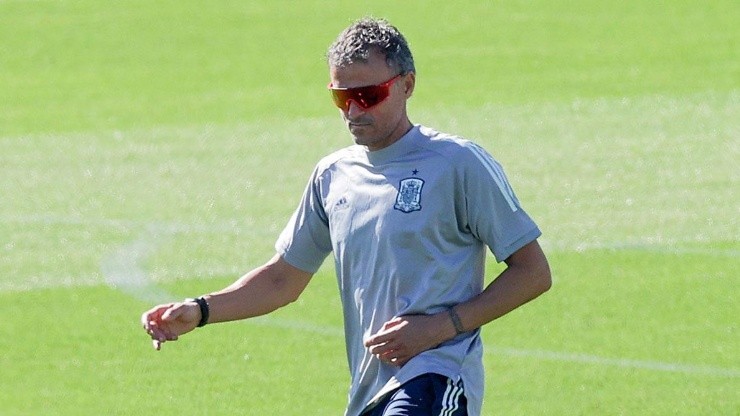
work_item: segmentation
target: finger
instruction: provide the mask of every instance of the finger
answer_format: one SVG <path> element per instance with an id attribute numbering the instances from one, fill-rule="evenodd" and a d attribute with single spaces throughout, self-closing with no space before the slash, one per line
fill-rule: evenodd
<path id="1" fill-rule="evenodd" d="M 160 320 L 163 313 L 173 305 L 172 303 L 168 304 L 159 305 L 143 313 L 141 317 L 141 323 L 146 329 L 149 325 L 153 321 L 155 322 Z"/>
<path id="2" fill-rule="evenodd" d="M 388 330 L 400 324 L 404 321 L 401 317 L 396 317 L 384 323 L 380 332 L 382 332 L 386 330 Z"/>
<path id="3" fill-rule="evenodd" d="M 158 327 L 156 331 L 157 338 L 164 341 L 176 341 L 179 336 L 179 332 L 175 329 L 167 325 L 163 325 Z"/>
<path id="4" fill-rule="evenodd" d="M 163 327 L 155 323 L 154 322 L 146 332 L 152 337 L 150 338 L 161 341 L 170 340 L 176 338 L 177 334 L 175 334 Z"/>
<path id="5" fill-rule="evenodd" d="M 373 335 L 365 340 L 364 344 L 366 348 L 372 348 L 373 346 L 381 344 L 385 342 L 379 335 Z"/>
<path id="6" fill-rule="evenodd" d="M 396 342 L 390 342 L 385 344 L 373 346 L 369 348 L 369 352 L 379 357 L 387 358 L 388 357 L 397 357 L 401 354 L 405 354 L 407 353 L 406 349 L 403 344 Z"/>
<path id="7" fill-rule="evenodd" d="M 147 312 L 141 316 L 141 323 L 144 328 L 144 329 L 148 330 L 153 326 L 151 325 L 156 325 L 157 321 L 157 320 L 153 313 Z"/>
<path id="8" fill-rule="evenodd" d="M 393 331 L 386 330 L 382 330 L 368 338 L 365 342 L 365 347 L 370 347 L 376 345 L 381 345 L 393 341 L 395 334 Z"/>
<path id="9" fill-rule="evenodd" d="M 386 342 L 391 338 L 394 331 L 395 330 L 399 329 L 398 326 L 406 322 L 402 317 L 396 317 L 384 323 L 380 330 L 366 339 L 364 343 L 366 347 L 376 344 Z"/>
<path id="10" fill-rule="evenodd" d="M 163 312 L 160 319 L 163 321 L 173 321 L 177 319 L 183 314 L 184 308 L 184 304 L 180 303 L 178 304 L 174 304 L 165 310 Z"/>
<path id="11" fill-rule="evenodd" d="M 375 355 L 381 360 L 391 362 L 396 359 L 399 354 L 399 352 L 395 350 L 391 350 L 384 352 Z"/>
<path id="12" fill-rule="evenodd" d="M 159 326 L 159 322 L 158 322 L 154 320 L 149 320 L 144 323 L 144 328 L 146 332 L 151 334 L 154 330 L 155 332 Z"/>
<path id="13" fill-rule="evenodd" d="M 399 358 L 397 357 L 405 356 L 407 353 L 406 348 L 401 344 L 395 344 L 393 345 L 388 345 L 388 350 L 384 354 L 384 355 L 388 355 L 394 358 Z"/>
<path id="14" fill-rule="evenodd" d="M 383 343 L 381 344 L 373 344 L 368 347 L 368 350 L 371 354 L 376 355 L 381 355 L 386 354 L 394 349 L 387 343 Z"/>
<path id="15" fill-rule="evenodd" d="M 410 359 L 410 357 L 402 357 L 398 358 L 395 358 L 391 363 L 399 367 L 400 367 L 406 364 Z"/>
<path id="16" fill-rule="evenodd" d="M 409 356 L 402 354 L 400 356 L 398 352 L 392 352 L 386 355 L 378 356 L 378 359 L 386 363 L 396 366 L 401 366 L 408 362 L 410 358 Z"/>

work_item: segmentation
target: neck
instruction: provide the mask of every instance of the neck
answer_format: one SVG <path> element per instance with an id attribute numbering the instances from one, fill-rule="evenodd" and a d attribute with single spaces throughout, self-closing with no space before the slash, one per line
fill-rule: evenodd
<path id="1" fill-rule="evenodd" d="M 386 138 L 380 141 L 376 145 L 368 144 L 367 147 L 369 151 L 375 151 L 380 150 L 393 144 L 399 140 L 413 128 L 413 124 L 411 122 L 407 117 L 403 117 L 397 126 Z"/>

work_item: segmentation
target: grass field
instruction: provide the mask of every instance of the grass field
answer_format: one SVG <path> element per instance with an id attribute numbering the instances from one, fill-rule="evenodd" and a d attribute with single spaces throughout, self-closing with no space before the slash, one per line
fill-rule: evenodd
<path id="1" fill-rule="evenodd" d="M 484 415 L 740 415 L 740 309 L 736 293 L 740 279 L 740 28 L 740 8 L 734 1 L 543 1 L 399 2 L 245 1 L 241 2 L 41 1 L 0 0 L 0 389 L 0 415 L 250 414 L 337 415 L 343 412 L 348 382 L 336 281 L 328 261 L 299 301 L 269 317 L 203 328 L 155 353 L 138 323 L 140 313 L 156 302 L 177 299 L 221 288 L 271 255 L 274 241 L 296 205 L 314 163 L 324 154 L 351 142 L 325 90 L 328 77 L 323 57 L 326 47 L 351 20 L 367 14 L 387 17 L 407 35 L 418 65 L 417 89 L 410 103 L 411 120 L 477 140 L 503 162 L 519 198 L 544 231 L 542 241 L 554 272 L 554 287 L 546 296 L 485 327 L 487 382 Z M 501 268 L 491 260 L 491 277 Z"/>

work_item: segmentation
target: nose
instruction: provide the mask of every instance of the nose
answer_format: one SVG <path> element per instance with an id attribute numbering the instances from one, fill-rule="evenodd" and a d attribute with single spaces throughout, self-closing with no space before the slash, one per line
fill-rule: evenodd
<path id="1" fill-rule="evenodd" d="M 347 108 L 346 112 L 347 116 L 349 119 L 353 119 L 360 115 L 361 115 L 365 112 L 363 108 L 353 100 L 348 100 L 347 103 Z"/>

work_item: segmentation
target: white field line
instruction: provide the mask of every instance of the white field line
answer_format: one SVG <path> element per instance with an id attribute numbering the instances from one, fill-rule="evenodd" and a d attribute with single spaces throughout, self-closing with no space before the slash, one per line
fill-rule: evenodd
<path id="1" fill-rule="evenodd" d="M 184 226 L 180 224 L 150 224 L 140 238 L 115 250 L 101 261 L 101 270 L 107 284 L 137 299 L 152 303 L 165 302 L 175 300 L 175 296 L 158 287 L 149 277 L 142 265 L 148 257 L 155 252 L 160 244 L 178 232 L 218 232 L 217 227 L 201 226 Z M 732 368 L 643 360 L 604 357 L 593 355 L 551 351 L 485 346 L 486 354 L 511 357 L 523 357 L 539 360 L 636 369 L 686 374 L 736 378 L 740 376 L 740 370 Z M 329 336 L 343 337 L 343 329 L 339 327 L 276 318 L 265 316 L 245 321 L 252 324 Z M 92 221 L 98 224 L 109 224 L 106 220 Z M 233 230 L 234 224 L 228 224 L 225 228 Z M 169 235 L 161 233 L 164 230 L 169 231 Z M 51 219 L 44 217 L 43 222 Z M 67 218 L 66 223 L 73 222 Z"/>
<path id="2" fill-rule="evenodd" d="M 88 274 L 74 276 L 43 273 L 11 280 L 0 281 L 0 293 L 16 293 L 39 289 L 49 289 L 57 287 L 95 286 L 105 282 L 109 285 L 131 291 L 146 293 L 148 290 L 140 276 L 145 273 L 141 266 L 146 257 L 152 254 L 158 246 L 178 234 L 247 234 L 254 226 L 251 221 L 235 220 L 212 223 L 186 223 L 170 221 L 149 222 L 126 219 L 115 219 L 66 216 L 40 213 L 27 215 L 12 215 L 0 216 L 0 223 L 12 225 L 39 225 L 50 226 L 57 225 L 78 226 L 84 228 L 96 228 L 117 229 L 128 232 L 137 230 L 141 233 L 139 239 L 114 250 L 103 258 L 100 263 L 102 277 L 92 271 Z M 689 239 L 683 241 L 641 242 L 608 242 L 585 245 L 569 246 L 561 244 L 552 244 L 543 238 L 542 244 L 548 252 L 583 252 L 592 250 L 637 251 L 668 254 L 698 254 L 713 257 L 724 257 L 737 258 L 740 254 L 738 249 L 715 249 L 690 246 L 694 244 L 708 242 Z M 235 275 L 243 271 L 234 265 L 209 265 L 208 270 L 201 274 L 201 278 L 209 276 Z M 158 295 L 147 295 L 147 300 L 159 299 Z M 124 279 L 127 270 L 131 271 L 129 282 Z"/>
<path id="3" fill-rule="evenodd" d="M 89 274 L 76 276 L 57 275 L 53 273 L 39 274 L 6 281 L 0 281 L 0 293 L 21 292 L 39 289 L 59 287 L 94 286 L 100 284 L 104 281 L 111 286 L 124 287 L 144 293 L 149 289 L 133 287 L 144 285 L 139 276 L 144 272 L 140 265 L 161 244 L 178 234 L 231 234 L 238 235 L 247 233 L 255 226 L 248 221 L 225 221 L 214 223 L 151 222 L 123 219 L 114 219 L 56 215 L 39 213 L 30 215 L 0 216 L 0 223 L 20 225 L 69 225 L 87 228 L 116 228 L 127 232 L 138 230 L 141 234 L 139 239 L 116 249 L 101 260 L 102 280 L 100 275 L 93 272 Z M 738 249 L 715 249 L 690 246 L 694 244 L 709 242 L 689 239 L 683 241 L 643 242 L 609 242 L 572 246 L 552 244 L 543 238 L 542 244 L 548 252 L 584 252 L 594 250 L 635 251 L 669 254 L 698 254 L 713 257 L 724 257 L 737 258 L 740 254 Z M 214 266 L 210 265 L 206 274 L 211 276 L 241 273 L 241 269 L 232 265 Z M 139 284 L 125 283 L 123 277 L 127 268 L 132 271 L 132 279 L 139 279 Z"/>
<path id="4" fill-rule="evenodd" d="M 28 292 L 37 290 L 61 288 L 72 288 L 97 286 L 101 284 L 100 276 L 96 275 L 72 276 L 62 276 L 50 273 L 48 274 L 41 274 L 30 277 L 24 277 L 22 281 L 0 281 L 0 293 L 17 293 Z"/>
<path id="5" fill-rule="evenodd" d="M 158 244 L 162 243 L 162 237 L 144 234 L 140 239 L 121 247 L 102 262 L 101 269 L 108 284 L 138 299 L 151 302 L 163 302 L 175 300 L 175 297 L 157 287 L 140 265 L 150 255 L 155 251 Z M 538 360 L 634 369 L 686 374 L 736 378 L 740 376 L 740 370 L 731 368 L 622 358 L 614 358 L 585 354 L 550 351 L 486 346 L 485 350 L 488 355 L 515 357 L 524 357 Z M 264 316 L 245 321 L 252 324 L 329 336 L 343 337 L 343 328 L 318 324 L 302 321 L 280 319 L 268 316 Z"/>
<path id="6" fill-rule="evenodd" d="M 701 365 L 621 358 L 612 358 L 586 354 L 541 350 L 501 347 L 486 345 L 484 349 L 487 355 L 512 357 L 521 357 L 543 361 L 550 361 L 577 364 L 592 365 L 674 373 L 689 375 L 698 375 L 735 378 L 740 377 L 740 369 Z M 343 329 L 339 327 L 311 323 L 302 321 L 281 319 L 268 316 L 264 316 L 245 321 L 250 324 L 311 333 L 327 336 L 343 337 Z"/>
<path id="7" fill-rule="evenodd" d="M 140 241 L 128 244 L 128 250 L 141 257 L 145 254 L 141 250 L 146 247 L 154 251 L 153 240 L 167 239 L 175 234 L 246 234 L 255 227 L 251 220 L 234 220 L 209 223 L 187 223 L 171 221 L 150 222 L 125 219 L 115 219 L 57 215 L 42 213 L 25 215 L 10 215 L 0 216 L 0 223 L 11 225 L 36 225 L 51 226 L 55 225 L 76 226 L 84 228 L 97 228 L 116 229 L 128 232 L 138 230 L 144 230 Z M 716 249 L 690 246 L 696 244 L 706 244 L 710 242 L 692 239 L 652 242 L 611 242 L 571 245 L 552 242 L 543 237 L 541 242 L 546 251 L 553 253 L 562 252 L 585 252 L 593 250 L 634 251 L 669 254 L 698 254 L 713 257 L 725 257 L 736 258 L 740 256 L 740 249 Z M 0 281 L 0 293 L 28 291 L 38 289 L 60 287 L 93 286 L 101 283 L 101 276 L 93 273 L 77 276 L 55 275 L 54 272 L 24 277 L 10 281 Z M 108 276 L 102 276 L 109 284 L 120 281 L 115 270 L 115 264 L 123 268 L 125 256 L 120 252 L 125 246 L 109 254 L 101 261 L 101 270 L 105 266 Z M 208 276 L 238 273 L 238 268 L 232 265 L 209 266 Z"/>
<path id="8" fill-rule="evenodd" d="M 34 214 L 30 215 L 8 216 L 0 217 L 0 223 L 26 225 L 68 225 L 86 227 L 117 228 L 126 229 L 145 229 L 151 233 L 200 233 L 204 234 L 225 233 L 241 233 L 252 227 L 244 222 L 230 221 L 215 223 L 205 223 L 199 224 L 161 221 L 159 222 L 130 220 L 126 219 L 114 219 L 67 216 L 61 216 L 49 214 Z"/>
<path id="9" fill-rule="evenodd" d="M 668 243 L 649 243 L 645 242 L 621 243 L 607 243 L 579 244 L 574 247 L 565 247 L 549 246 L 546 241 L 542 244 L 556 252 L 569 251 L 583 252 L 603 250 L 612 251 L 636 251 L 661 254 L 698 254 L 716 257 L 740 257 L 740 249 L 719 249 L 696 247 L 686 247 L 681 245 L 700 244 L 708 244 L 712 241 L 706 241 L 696 240 L 672 241 Z"/>
<path id="10" fill-rule="evenodd" d="M 586 354 L 559 352 L 554 351 L 522 349 L 486 346 L 487 354 L 532 358 L 541 360 L 617 367 L 687 374 L 717 376 L 735 378 L 740 377 L 740 369 L 711 366 L 643 360 L 620 358 L 610 358 Z"/>
<path id="11" fill-rule="evenodd" d="M 235 220 L 201 224 L 161 221 L 157 222 L 122 219 L 88 218 L 69 216 L 60 216 L 48 214 L 38 214 L 34 215 L 0 216 L 0 223 L 28 225 L 70 225 L 84 227 L 116 228 L 129 230 L 145 229 L 150 235 L 173 234 L 215 234 L 220 233 L 243 234 L 254 228 L 254 224 L 248 222 Z M 671 254 L 700 254 L 718 257 L 740 257 L 740 249 L 717 249 L 698 247 L 686 247 L 695 244 L 708 244 L 712 241 L 696 239 L 674 239 L 657 242 L 597 242 L 585 244 L 581 243 L 570 245 L 551 242 L 543 237 L 541 242 L 549 251 L 558 252 L 585 252 L 594 250 L 637 251 Z"/>
<path id="12" fill-rule="evenodd" d="M 100 266 L 106 284 L 142 301 L 155 303 L 175 300 L 175 296 L 158 287 L 149 277 L 141 265 L 170 237 L 179 233 L 239 233 L 243 231 L 240 225 L 234 222 L 215 224 L 149 223 L 127 220 L 97 219 L 44 215 L 19 217 L 4 218 L 0 221 L 7 223 L 36 224 L 50 225 L 54 224 L 75 225 L 90 227 L 111 227 L 147 229 L 138 239 L 118 248 L 102 259 Z M 740 369 L 620 358 L 613 358 L 584 354 L 486 346 L 486 354 L 529 358 L 538 360 L 607 366 L 688 374 L 740 378 Z M 644 244 L 601 244 L 588 247 L 583 246 L 567 249 L 580 251 L 601 249 L 616 250 L 633 250 L 675 254 L 692 253 L 737 257 L 738 250 L 719 250 L 680 248 Z M 282 320 L 269 317 L 262 317 L 248 321 L 255 324 L 332 336 L 343 336 L 342 328 L 297 321 Z M 42 279 L 33 279 L 23 284 L 1 288 L 5 291 L 22 291 L 42 287 L 94 285 L 100 282 L 91 275 L 88 279 L 58 277 L 56 284 Z"/>
<path id="13" fill-rule="evenodd" d="M 40 273 L 30 277 L 24 277 L 22 281 L 14 280 L 0 281 L 0 294 L 9 293 L 20 293 L 38 290 L 61 288 L 77 288 L 98 286 L 105 284 L 109 285 L 118 280 L 112 278 L 107 282 L 100 272 L 96 273 L 92 271 L 88 274 L 71 276 L 52 273 Z M 239 277 L 244 270 L 236 266 L 214 265 L 209 265 L 197 270 L 179 271 L 166 281 L 170 282 L 188 280 L 196 276 L 200 279 L 206 279 L 227 276 Z M 103 264 L 107 261 L 113 261 L 108 258 L 115 256 L 116 250 L 105 257 L 100 263 L 102 272 Z M 118 263 L 122 261 L 119 254 Z"/>

